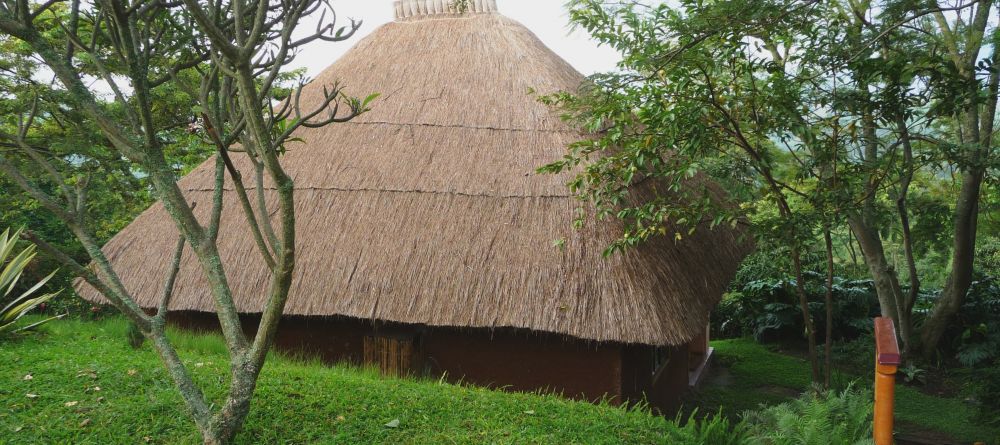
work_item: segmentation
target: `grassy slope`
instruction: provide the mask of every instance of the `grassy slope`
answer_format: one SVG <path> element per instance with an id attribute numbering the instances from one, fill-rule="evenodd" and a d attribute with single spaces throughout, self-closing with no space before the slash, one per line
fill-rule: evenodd
<path id="1" fill-rule="evenodd" d="M 276 356 L 263 372 L 255 405 L 238 443 L 661 443 L 668 421 L 641 411 L 568 401 L 552 396 L 503 393 L 430 381 L 384 379 L 372 372 L 350 368 L 330 368 Z M 133 351 L 124 344 L 125 322 L 114 319 L 102 322 L 59 321 L 46 327 L 48 334 L 0 344 L 0 443 L 36 443 L 41 439 L 57 443 L 199 443 L 198 434 L 184 412 L 181 401 L 151 350 Z M 714 341 L 718 360 L 729 370 L 724 385 L 717 378 L 704 387 L 697 401 L 704 413 L 721 406 L 729 415 L 787 399 L 809 387 L 808 364 L 799 358 L 777 353 L 748 340 Z M 971 422 L 972 409 L 959 400 L 932 397 L 908 387 L 898 387 L 897 417 L 962 440 L 995 440 L 1000 434 Z M 225 349 L 218 337 L 173 333 L 176 342 L 198 381 L 218 400 L 225 385 Z M 847 384 L 854 376 L 837 375 L 836 384 Z M 385 424 L 398 418 L 399 428 L 387 428 Z"/>
<path id="2" fill-rule="evenodd" d="M 810 384 L 808 363 L 802 359 L 770 351 L 766 347 L 746 339 L 713 341 L 719 363 L 724 364 L 730 374 L 724 378 L 725 383 L 711 382 L 703 388 L 698 397 L 698 403 L 705 406 L 720 407 L 729 414 L 737 414 L 749 409 L 755 409 L 761 403 L 777 403 L 786 399 L 791 394 L 807 390 Z M 962 441 L 989 441 L 1000 444 L 1000 432 L 978 424 L 974 421 L 975 409 L 959 399 L 941 398 L 925 394 L 911 387 L 897 385 L 896 396 L 896 414 L 905 431 L 906 423 L 920 426 L 924 429 L 943 433 Z M 858 384 L 870 385 L 874 375 L 858 376 L 835 374 L 834 386 L 841 386 L 856 380 Z"/>
<path id="3" fill-rule="evenodd" d="M 278 357 L 263 372 L 254 406 L 238 443 L 443 443 L 661 443 L 666 420 L 641 411 L 569 401 L 553 396 L 502 393 L 429 381 L 383 379 L 371 372 L 346 368 L 329 368 Z M 121 443 L 199 443 L 198 434 L 184 412 L 180 398 L 150 348 L 135 352 L 124 344 L 125 322 L 115 319 L 98 323 L 70 321 L 54 322 L 47 327 L 48 334 L 0 344 L 0 441 L 6 444 L 53 443 L 98 444 Z M 217 337 L 173 333 L 183 357 L 190 364 L 196 379 L 218 399 L 225 384 L 225 349 Z M 397 429 L 384 426 L 395 419 L 400 420 Z"/>

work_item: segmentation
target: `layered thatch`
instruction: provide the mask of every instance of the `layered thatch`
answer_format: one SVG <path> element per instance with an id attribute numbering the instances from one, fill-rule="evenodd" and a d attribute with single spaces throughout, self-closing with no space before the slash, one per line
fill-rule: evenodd
<path id="1" fill-rule="evenodd" d="M 560 158 L 567 144 L 582 137 L 565 126 L 552 111 L 526 94 L 530 87 L 541 92 L 576 89 L 584 78 L 521 25 L 496 13 L 436 14 L 432 6 L 377 29 L 312 82 L 301 96 L 303 110 L 321 101 L 323 85 L 340 80 L 351 94 L 383 93 L 371 112 L 350 123 L 300 131 L 304 143 L 291 145 L 281 161 L 296 183 L 298 261 L 286 313 L 300 315 L 334 315 L 441 326 L 526 328 L 601 341 L 679 345 L 701 332 L 746 249 L 733 231 L 700 231 L 679 243 L 664 238 L 622 255 L 603 259 L 600 252 L 622 231 L 614 222 L 591 224 L 579 232 L 570 228 L 577 202 L 565 188 L 566 176 L 534 174 L 536 167 Z M 178 232 L 160 204 L 155 204 L 104 247 L 126 285 L 146 308 L 155 306 Z M 264 304 L 268 276 L 234 196 L 228 192 L 219 244 L 240 312 L 259 312 Z M 171 310 L 214 311 L 206 281 L 189 249 L 183 259 Z M 210 202 L 213 161 L 208 161 L 180 181 L 191 202 Z M 85 298 L 101 300 L 91 288 L 80 287 Z M 489 12 L 492 2 L 478 0 L 472 4 Z M 196 213 L 204 220 L 210 205 L 198 205 Z M 553 247 L 553 240 L 566 238 L 563 248 Z M 435 0 L 402 3 L 442 3 Z"/>

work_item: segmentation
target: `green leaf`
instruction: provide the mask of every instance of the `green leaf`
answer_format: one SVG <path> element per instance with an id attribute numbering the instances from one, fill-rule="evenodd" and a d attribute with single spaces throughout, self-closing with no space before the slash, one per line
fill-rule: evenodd
<path id="1" fill-rule="evenodd" d="M 373 93 L 364 98 L 361 104 L 361 108 L 367 108 L 368 105 L 382 95 L 379 93 Z"/>

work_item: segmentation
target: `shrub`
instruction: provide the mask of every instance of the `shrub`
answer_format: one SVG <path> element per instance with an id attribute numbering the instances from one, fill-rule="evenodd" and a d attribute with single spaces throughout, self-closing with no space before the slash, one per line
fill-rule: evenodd
<path id="1" fill-rule="evenodd" d="M 830 391 L 822 393 L 809 393 L 792 401 L 754 411 L 749 411 L 743 414 L 744 427 L 747 438 L 746 443 L 764 445 L 851 445 L 872 443 L 872 395 L 868 392 L 849 387 L 842 392 Z"/>
<path id="2" fill-rule="evenodd" d="M 983 423 L 996 427 L 1000 427 L 1000 360 L 997 360 L 990 366 L 981 367 L 971 370 L 971 387 L 973 395 L 978 404 L 978 420 Z"/>
<path id="3" fill-rule="evenodd" d="M 779 279 L 763 279 L 748 282 L 732 292 L 726 294 L 713 314 L 713 336 L 723 338 L 750 336 L 759 341 L 777 338 L 798 338 L 804 330 L 794 279 L 788 277 Z M 871 319 L 878 314 L 878 303 L 871 280 L 850 280 L 835 276 L 833 288 L 834 314 L 834 339 L 852 338 L 871 330 Z M 825 310 L 824 297 L 826 292 L 825 275 L 807 271 L 805 275 L 807 297 L 818 333 L 825 331 Z"/>
<path id="4" fill-rule="evenodd" d="M 875 342 L 872 330 L 861 334 L 853 339 L 835 343 L 832 348 L 833 358 L 839 368 L 861 375 L 866 375 L 872 371 L 873 362 L 875 351 Z"/>
<path id="5" fill-rule="evenodd" d="M 977 366 L 1000 358 L 1000 289 L 995 278 L 987 277 L 973 283 L 959 314 L 957 326 L 962 332 L 957 336 L 958 342 L 955 346 L 957 352 L 956 358 L 965 366 Z"/>

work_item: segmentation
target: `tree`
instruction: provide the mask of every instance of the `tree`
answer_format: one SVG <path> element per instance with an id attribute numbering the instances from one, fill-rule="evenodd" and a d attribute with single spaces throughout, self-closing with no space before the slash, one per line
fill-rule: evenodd
<path id="1" fill-rule="evenodd" d="M 720 164 L 744 174 L 742 188 L 764 199 L 756 212 L 758 233 L 787 247 L 808 342 L 813 380 L 822 383 L 813 319 L 808 307 L 801 256 L 817 228 L 815 198 L 807 189 L 815 189 L 814 182 L 780 162 L 785 155 L 779 144 L 786 135 L 807 136 L 793 96 L 801 95 L 802 85 L 790 81 L 781 70 L 786 61 L 752 54 L 752 41 L 759 46 L 796 39 L 796 31 L 811 26 L 815 11 L 808 6 L 787 8 L 784 2 L 682 2 L 678 9 L 665 4 L 651 7 L 586 0 L 572 3 L 571 18 L 599 39 L 623 52 L 622 72 L 595 76 L 593 86 L 580 95 L 560 94 L 546 100 L 567 110 L 567 118 L 599 136 L 573 145 L 565 159 L 545 167 L 542 171 L 563 171 L 585 165 L 570 187 L 584 198 L 596 204 L 599 214 L 616 216 L 626 221 L 626 232 L 614 248 L 626 247 L 673 230 L 694 230 L 723 223 L 738 224 L 737 215 L 707 199 L 707 193 L 690 180 L 697 174 Z M 637 179 L 654 177 L 652 199 L 634 195 Z"/>
<path id="2" fill-rule="evenodd" d="M 691 192 L 676 193 L 682 182 L 700 172 L 713 176 L 743 201 L 743 213 L 753 224 L 758 237 L 787 248 L 796 282 L 801 282 L 801 254 L 821 242 L 827 252 L 828 282 L 834 260 L 831 232 L 845 225 L 859 245 L 876 289 L 883 315 L 894 319 L 907 352 L 916 343 L 911 315 L 920 287 L 914 250 L 923 241 L 914 239 L 908 202 L 918 172 L 951 165 L 962 172 L 963 191 L 957 196 L 952 277 L 923 334 L 925 349 L 934 350 L 934 323 L 948 318 L 968 287 L 974 249 L 977 191 L 988 162 L 996 98 L 994 58 L 977 59 L 987 42 L 990 0 L 941 6 L 931 2 L 810 0 L 783 2 L 765 0 L 689 1 L 654 4 L 577 0 L 570 3 L 571 20 L 622 53 L 621 72 L 593 76 L 591 85 L 576 93 L 551 96 L 544 99 L 563 110 L 566 118 L 598 136 L 572 145 L 566 158 L 542 170 L 561 171 L 584 166 L 569 187 L 596 206 L 598 215 L 623 218 L 628 228 L 613 248 L 628 247 L 680 225 L 735 223 L 740 215 L 710 206 L 692 206 Z M 904 289 L 893 261 L 886 254 L 884 235 L 891 226 L 901 233 L 909 286 Z M 655 177 L 670 193 L 634 194 L 637 178 Z M 810 312 L 802 297 L 802 310 L 811 352 L 815 351 Z M 954 46 L 957 59 L 940 51 Z M 976 126 L 975 142 L 966 142 Z M 814 358 L 813 377 L 819 380 Z"/>
<path id="3" fill-rule="evenodd" d="M 931 357 L 936 351 L 947 327 L 961 306 L 972 284 L 981 196 L 986 173 L 995 160 L 994 137 L 998 97 L 1000 93 L 1000 29 L 990 23 L 993 1 L 981 1 L 970 4 L 951 19 L 942 10 L 934 13 L 937 34 L 949 57 L 952 89 L 946 91 L 953 94 L 946 103 L 955 120 L 953 141 L 948 152 L 950 161 L 957 165 L 960 175 L 961 188 L 956 199 L 953 221 L 953 240 L 951 269 L 940 299 L 925 322 L 921 338 L 923 343 L 925 357 Z M 991 56 L 981 60 L 979 54 L 990 50 Z"/>
<path id="4" fill-rule="evenodd" d="M 280 98 L 282 72 L 300 47 L 318 39 L 340 41 L 351 37 L 361 24 L 352 20 L 346 27 L 339 26 L 332 7 L 325 1 L 301 0 L 219 2 L 140 0 L 129 2 L 101 1 L 85 6 L 78 0 L 31 4 L 25 0 L 1 0 L 0 5 L 0 36 L 22 43 L 39 62 L 53 74 L 60 99 L 39 98 L 46 106 L 33 107 L 19 116 L 16 133 L 4 136 L 18 151 L 0 156 L 0 171 L 65 224 L 84 249 L 93 266 L 88 268 L 36 234 L 27 231 L 24 236 L 85 280 L 134 323 L 155 348 L 207 444 L 229 443 L 239 430 L 249 410 L 258 377 L 273 342 L 287 297 L 295 262 L 294 186 L 280 164 L 280 155 L 297 128 L 348 121 L 366 110 L 368 102 L 344 96 L 339 85 L 330 86 L 316 109 L 301 110 L 296 93 Z M 113 161 L 94 157 L 82 150 L 79 155 L 99 164 L 118 162 L 147 179 L 153 194 L 162 203 L 179 231 L 173 266 L 154 314 L 145 313 L 121 282 L 97 241 L 88 208 L 87 179 L 76 162 L 61 163 L 28 142 L 40 126 L 57 118 L 51 111 L 55 106 L 71 110 L 106 139 Z M 224 402 L 217 404 L 206 399 L 165 334 L 167 313 L 181 254 L 187 245 L 192 249 L 208 282 L 230 358 L 230 376 Z M 224 185 L 233 188 L 256 241 L 258 251 L 270 270 L 270 284 L 259 328 L 250 338 L 244 334 L 217 246 Z M 176 142 L 164 136 L 178 124 L 154 113 L 158 95 L 170 87 L 184 90 L 193 100 L 188 109 L 200 117 L 207 145 L 215 151 L 215 186 L 207 223 L 199 221 L 177 183 L 176 167 L 168 162 L 166 153 Z M 321 12 L 318 29 L 304 37 L 296 33 L 302 17 Z M 264 179 L 270 180 L 278 207 L 275 224 L 268 215 Z M 97 79 L 113 93 L 110 102 L 99 99 L 87 86 L 87 81 Z M 232 156 L 246 156 L 254 171 L 237 171 Z M 244 174 L 250 174 L 257 199 L 250 201 Z M 44 178 L 25 174 L 33 168 L 44 172 Z"/>

